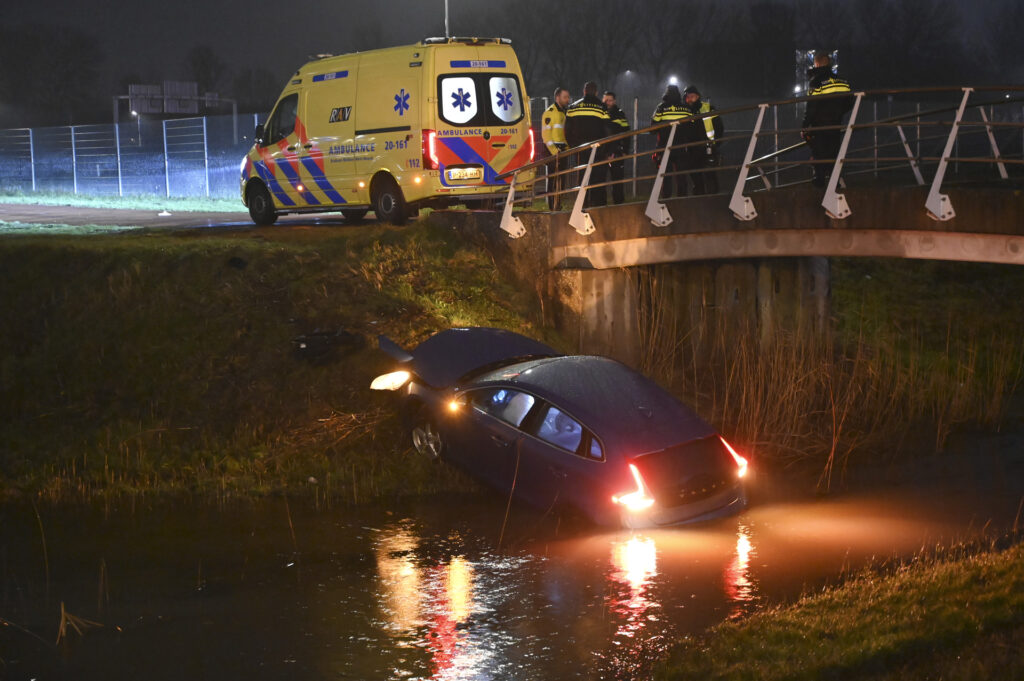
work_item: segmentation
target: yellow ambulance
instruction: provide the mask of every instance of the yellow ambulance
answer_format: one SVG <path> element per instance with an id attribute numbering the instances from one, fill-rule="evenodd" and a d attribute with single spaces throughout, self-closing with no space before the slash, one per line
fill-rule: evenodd
<path id="1" fill-rule="evenodd" d="M 273 224 L 280 214 L 339 211 L 348 219 L 359 220 L 372 208 L 379 219 L 399 225 L 423 206 L 437 207 L 490 198 L 508 187 L 508 180 L 495 180 L 496 175 L 531 162 L 534 155 L 528 101 L 518 60 L 508 39 L 430 38 L 413 45 L 314 59 L 300 68 L 285 87 L 265 124 L 256 128 L 256 142 L 241 164 L 241 196 L 255 224 Z"/>

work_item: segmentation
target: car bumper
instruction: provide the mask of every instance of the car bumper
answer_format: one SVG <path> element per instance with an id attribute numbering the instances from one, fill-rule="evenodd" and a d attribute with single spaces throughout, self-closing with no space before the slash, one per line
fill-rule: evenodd
<path id="1" fill-rule="evenodd" d="M 747 507 L 747 500 L 743 483 L 739 483 L 715 496 L 690 504 L 685 504 L 674 507 L 663 507 L 657 504 L 643 512 L 633 513 L 621 511 L 621 523 L 624 528 L 637 529 L 660 527 L 700 522 L 735 514 Z"/>

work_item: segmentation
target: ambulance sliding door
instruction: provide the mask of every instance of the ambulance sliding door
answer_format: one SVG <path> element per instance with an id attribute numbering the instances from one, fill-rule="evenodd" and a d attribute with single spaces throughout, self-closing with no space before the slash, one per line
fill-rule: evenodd
<path id="1" fill-rule="evenodd" d="M 360 174 L 368 178 L 379 169 L 386 169 L 397 176 L 420 169 L 422 156 L 420 133 L 426 103 L 422 95 L 421 82 L 423 71 L 422 65 L 425 49 L 414 48 L 390 50 L 361 59 L 358 82 L 358 105 L 354 113 L 356 121 L 355 132 L 357 144 L 362 148 L 371 147 L 372 151 L 360 154 L 357 164 Z"/>
<path id="2" fill-rule="evenodd" d="M 316 184 L 329 203 L 358 203 L 355 160 L 358 155 L 354 147 L 356 79 L 357 63 L 354 59 L 351 63 L 326 65 L 322 72 L 312 73 L 305 91 L 304 121 L 308 138 L 305 142 L 306 166 L 323 174 Z"/>

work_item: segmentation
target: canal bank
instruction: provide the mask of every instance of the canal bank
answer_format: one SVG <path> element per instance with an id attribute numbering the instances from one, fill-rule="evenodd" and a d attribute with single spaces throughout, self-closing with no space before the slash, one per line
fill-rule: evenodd
<path id="1" fill-rule="evenodd" d="M 280 493 L 342 503 L 475 487 L 455 472 L 414 458 L 389 403 L 366 390 L 371 378 L 389 366 L 374 344 L 381 332 L 408 346 L 452 325 L 499 326 L 537 337 L 568 353 L 579 351 L 579 334 L 556 322 L 549 282 L 527 249 L 510 259 L 495 248 L 483 222 L 490 213 L 451 212 L 474 231 L 453 226 L 451 214 L 406 227 L 294 224 L 286 227 L 123 231 L 113 234 L 53 235 L 25 233 L 0 239 L 0 258 L 8 291 L 1 308 L 3 361 L 0 432 L 6 444 L 0 469 L 5 496 L 77 501 L 107 495 L 166 494 L 214 498 Z M 841 482 L 848 471 L 926 455 L 945 446 L 948 438 L 1013 427 L 1023 416 L 1006 401 L 1021 377 L 1024 274 L 1013 267 L 892 261 L 840 260 L 830 263 L 829 326 L 823 343 L 782 324 L 766 340 L 761 329 L 714 325 L 714 305 L 706 306 L 700 338 L 682 325 L 675 293 L 648 320 L 649 351 L 638 366 L 739 442 L 763 468 L 801 469 L 826 490 Z M 660 272 L 651 271 L 644 280 L 651 301 Z"/>

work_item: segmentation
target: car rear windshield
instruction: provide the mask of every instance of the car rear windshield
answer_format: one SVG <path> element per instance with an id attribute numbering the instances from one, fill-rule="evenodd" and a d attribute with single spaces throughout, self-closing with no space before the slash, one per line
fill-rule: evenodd
<path id="1" fill-rule="evenodd" d="M 471 73 L 445 74 L 438 77 L 438 105 L 440 118 L 450 125 L 464 127 L 478 127 L 505 126 L 515 124 L 523 118 L 524 112 L 521 89 L 518 77 L 514 74 L 496 73 Z"/>

